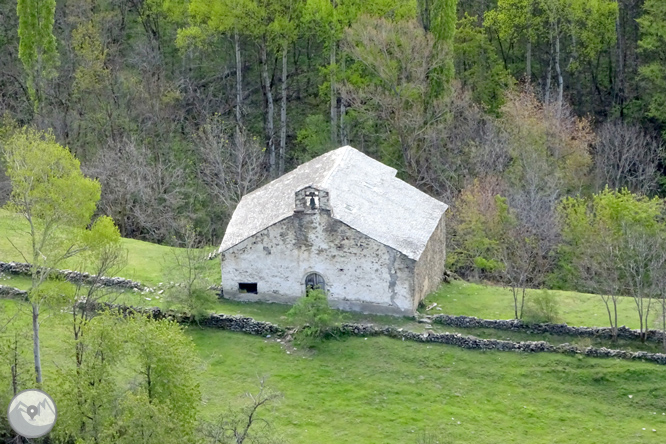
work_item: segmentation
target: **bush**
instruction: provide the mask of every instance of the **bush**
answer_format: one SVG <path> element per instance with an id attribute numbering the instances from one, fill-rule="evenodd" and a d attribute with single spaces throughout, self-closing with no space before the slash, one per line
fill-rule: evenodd
<path id="1" fill-rule="evenodd" d="M 527 300 L 523 320 L 528 323 L 553 323 L 557 321 L 559 314 L 559 302 L 555 295 L 545 290 L 535 295 L 530 295 Z"/>
<path id="2" fill-rule="evenodd" d="M 327 297 L 324 291 L 319 289 L 314 289 L 307 292 L 306 296 L 301 298 L 297 302 L 287 314 L 290 321 L 295 323 L 297 328 L 296 339 L 297 341 L 306 343 L 323 339 L 331 333 L 331 328 L 335 323 L 335 312 L 329 306 Z"/>

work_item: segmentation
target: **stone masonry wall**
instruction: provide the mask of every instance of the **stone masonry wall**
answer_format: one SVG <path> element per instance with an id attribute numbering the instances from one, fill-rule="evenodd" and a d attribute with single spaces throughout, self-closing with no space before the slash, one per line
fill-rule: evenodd
<path id="1" fill-rule="evenodd" d="M 442 314 L 430 317 L 432 322 L 444 325 L 461 328 L 487 328 L 512 331 L 518 331 L 527 333 L 540 334 L 548 333 L 554 335 L 588 337 L 607 339 L 612 339 L 612 329 L 609 327 L 576 327 L 565 324 L 528 324 L 520 320 L 515 319 L 507 320 L 490 320 L 467 316 L 455 316 Z M 621 326 L 617 329 L 618 339 L 635 340 L 641 340 L 640 331 Z M 662 341 L 663 336 L 663 332 L 656 330 L 648 330 L 647 335 L 647 341 Z"/>
<path id="2" fill-rule="evenodd" d="M 120 277 L 102 277 L 98 279 L 96 275 L 69 270 L 53 270 L 53 273 L 63 277 L 70 282 L 83 282 L 89 284 L 95 283 L 102 286 L 106 286 L 133 289 L 135 288 L 140 290 L 144 288 L 141 283 Z M 27 275 L 31 275 L 31 265 L 26 263 L 14 262 L 0 262 L 0 273 L 4 272 L 9 273 Z"/>

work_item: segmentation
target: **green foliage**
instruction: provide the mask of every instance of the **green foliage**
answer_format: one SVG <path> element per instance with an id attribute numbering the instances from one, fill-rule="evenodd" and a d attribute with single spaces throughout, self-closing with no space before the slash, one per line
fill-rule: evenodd
<path id="1" fill-rule="evenodd" d="M 155 321 L 138 314 L 125 318 L 107 312 L 96 316 L 82 326 L 81 334 L 73 345 L 78 352 L 76 361 L 72 364 L 58 368 L 57 383 L 51 388 L 59 408 L 58 428 L 54 432 L 56 442 L 109 443 L 177 443 L 192 437 L 200 394 L 196 381 L 199 370 L 192 343 L 177 324 L 166 321 Z M 119 374 L 130 375 L 130 380 L 117 378 Z"/>
<path id="2" fill-rule="evenodd" d="M 472 185 L 464 190 L 457 202 L 457 206 L 452 224 L 451 249 L 447 258 L 448 266 L 457 272 L 467 276 L 472 272 L 475 278 L 480 278 L 479 272 L 490 274 L 501 271 L 504 267 L 499 259 L 502 239 L 506 236 L 502 233 L 508 227 L 503 227 L 504 222 L 509 222 L 507 211 L 506 200 L 497 194 L 498 190 L 492 183 L 476 180 Z"/>
<path id="3" fill-rule="evenodd" d="M 560 305 L 558 297 L 553 293 L 543 289 L 542 291 L 528 295 L 524 311 L 523 320 L 528 323 L 552 323 L 557 322 L 560 311 Z"/>
<path id="4" fill-rule="evenodd" d="M 329 135 L 330 133 L 330 124 L 322 114 L 316 114 L 306 117 L 303 128 L 297 132 L 297 141 L 298 151 L 296 155 L 299 161 L 304 162 L 308 161 L 336 147 L 331 143 Z"/>
<path id="5" fill-rule="evenodd" d="M 483 27 L 477 25 L 478 19 L 467 14 L 458 21 L 455 35 L 454 46 L 456 73 L 463 87 L 471 90 L 473 100 L 484 105 L 489 113 L 497 114 L 505 102 L 505 92 L 513 85 L 513 80 L 508 71 L 504 68 Z"/>
<path id="6" fill-rule="evenodd" d="M 646 0 L 643 6 L 644 15 L 637 20 L 640 26 L 641 37 L 638 43 L 640 51 L 644 58 L 645 62 L 639 69 L 644 86 L 647 90 L 649 103 L 647 114 L 663 123 L 666 123 L 666 3 L 660 0 Z M 666 129 L 663 134 L 666 138 Z"/>
<path id="7" fill-rule="evenodd" d="M 198 241 L 193 227 L 186 227 L 185 232 L 185 240 L 182 245 L 183 248 L 170 250 L 171 260 L 164 266 L 165 277 L 170 283 L 165 295 L 165 302 L 167 307 L 176 307 L 192 314 L 197 321 L 204 317 L 208 314 L 209 309 L 213 308 L 217 299 L 215 295 L 209 288 L 214 280 L 210 272 L 209 262 L 206 251 Z M 219 271 L 215 270 L 216 277 Z"/>
<path id="8" fill-rule="evenodd" d="M 296 323 L 298 330 L 296 339 L 304 343 L 312 343 L 325 338 L 330 334 L 330 329 L 335 323 L 335 312 L 330 308 L 326 294 L 323 290 L 318 289 L 308 290 L 306 295 L 297 301 L 287 315 L 290 321 Z"/>
<path id="9" fill-rule="evenodd" d="M 55 38 L 53 31 L 56 4 L 56 0 L 17 0 L 17 11 L 19 18 L 19 24 L 18 33 L 20 38 L 19 49 L 19 56 L 28 75 L 28 88 L 36 111 L 43 97 L 44 80 L 53 77 L 57 74 L 55 69 L 58 63 L 58 57 Z"/>
<path id="10" fill-rule="evenodd" d="M 4 146 L 4 153 L 6 172 L 12 183 L 12 194 L 6 208 L 12 212 L 22 214 L 49 233 L 57 227 L 85 228 L 90 221 L 100 194 L 100 187 L 99 183 L 84 176 L 80 169 L 80 163 L 68 150 L 57 143 L 52 133 L 44 133 L 26 127 L 16 132 Z"/>
<path id="11" fill-rule="evenodd" d="M 428 13 L 431 15 L 427 19 L 429 23 L 428 31 L 431 32 L 435 39 L 435 47 L 437 51 L 446 52 L 450 55 L 445 58 L 440 66 L 435 67 L 434 72 L 432 76 L 431 89 L 430 93 L 433 98 L 443 97 L 451 93 L 450 84 L 453 80 L 455 75 L 455 70 L 453 58 L 454 38 L 456 31 L 457 16 L 456 12 L 457 0 L 424 0 L 429 3 Z"/>

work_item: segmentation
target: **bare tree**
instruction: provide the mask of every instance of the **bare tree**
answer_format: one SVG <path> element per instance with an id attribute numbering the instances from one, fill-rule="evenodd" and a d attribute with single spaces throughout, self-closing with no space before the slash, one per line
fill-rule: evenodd
<path id="1" fill-rule="evenodd" d="M 203 249 L 204 244 L 191 226 L 187 226 L 182 231 L 185 239 L 177 244 L 180 248 L 171 250 L 168 256 L 169 261 L 164 268 L 166 279 L 170 280 L 170 285 L 165 296 L 165 301 L 170 305 L 172 304 L 184 309 L 193 316 L 197 321 L 207 313 L 207 309 L 211 308 L 216 300 L 214 293 L 208 289 L 212 284 L 213 280 L 209 274 L 210 267 L 207 252 Z"/>
<path id="2" fill-rule="evenodd" d="M 645 229 L 636 225 L 625 224 L 623 230 L 621 254 L 616 264 L 622 277 L 622 286 L 621 291 L 628 296 L 632 297 L 635 303 L 638 316 L 642 340 L 646 341 L 650 314 L 660 295 L 660 284 L 666 269 L 666 241 L 663 233 Z"/>
<path id="3" fill-rule="evenodd" d="M 207 123 L 201 127 L 194 137 L 194 141 L 197 146 L 201 161 L 198 166 L 198 172 L 202 181 L 217 203 L 223 206 L 229 215 L 243 196 L 258 187 L 267 176 L 265 157 L 256 138 L 251 136 L 243 129 L 233 140 L 229 137 L 230 129 L 218 115 L 209 119 Z"/>
<path id="4" fill-rule="evenodd" d="M 624 298 L 620 295 L 621 287 L 619 270 L 617 266 L 619 254 L 619 247 L 614 242 L 610 242 L 611 237 L 609 232 L 607 236 L 598 236 L 582 245 L 577 246 L 584 254 L 576 255 L 572 264 L 578 271 L 581 290 L 600 295 L 606 309 L 613 340 L 617 340 L 618 318 L 618 305 Z"/>
<path id="5" fill-rule="evenodd" d="M 142 145 L 131 139 L 124 139 L 118 144 L 111 143 L 89 164 L 84 169 L 86 173 L 99 179 L 102 185 L 102 197 L 98 207 L 102 212 L 115 220 L 123 236 L 128 237 L 141 238 L 152 241 L 165 241 L 178 231 L 180 217 L 187 217 L 182 211 L 187 202 L 186 177 L 183 168 L 174 161 L 158 156 L 154 156 Z"/>
<path id="6" fill-rule="evenodd" d="M 203 422 L 201 432 L 207 443 L 212 444 L 277 444 L 282 442 L 267 420 L 259 415 L 260 411 L 272 403 L 280 399 L 283 395 L 266 387 L 264 377 L 259 381 L 259 390 L 257 394 L 246 393 L 244 406 L 239 409 L 230 409 L 227 413 L 220 416 L 213 422 Z"/>
<path id="7" fill-rule="evenodd" d="M 608 121 L 599 129 L 597 141 L 594 145 L 594 180 L 596 189 L 601 190 L 607 185 L 613 189 L 619 189 L 626 186 L 630 191 L 649 195 L 656 191 L 658 185 L 659 171 L 659 163 L 663 158 L 664 148 L 657 139 L 651 136 L 638 126 L 628 124 L 622 121 Z"/>

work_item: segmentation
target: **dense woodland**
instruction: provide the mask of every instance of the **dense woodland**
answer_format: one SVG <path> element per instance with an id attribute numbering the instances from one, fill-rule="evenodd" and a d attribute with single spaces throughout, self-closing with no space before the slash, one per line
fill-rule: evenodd
<path id="1" fill-rule="evenodd" d="M 653 197 L 664 192 L 663 137 L 666 131 L 666 4 L 659 0 L 417 0 L 270 0 L 175 1 L 171 0 L 7 0 L 0 5 L 0 111 L 3 117 L 0 138 L 7 141 L 16 128 L 27 126 L 49 132 L 80 160 L 84 173 L 99 180 L 103 189 L 97 212 L 112 217 L 123 236 L 167 244 L 182 242 L 190 228 L 207 244 L 218 244 L 237 201 L 247 192 L 328 150 L 347 143 L 398 169 L 401 178 L 450 204 L 450 262 L 463 275 L 491 273 L 499 235 L 488 231 L 488 219 L 501 217 L 504 204 L 514 227 L 539 243 L 539 257 L 551 271 L 563 239 L 561 203 L 568 196 L 589 196 L 607 187 Z M 3 195 L 9 195 L 9 179 L 0 184 Z"/>

